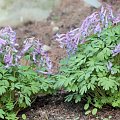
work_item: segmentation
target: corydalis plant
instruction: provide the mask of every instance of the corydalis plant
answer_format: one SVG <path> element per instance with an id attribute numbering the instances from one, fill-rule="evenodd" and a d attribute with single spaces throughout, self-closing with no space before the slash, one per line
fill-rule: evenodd
<path id="1" fill-rule="evenodd" d="M 120 107 L 120 53 L 120 45 L 117 43 L 120 43 L 120 25 L 115 25 L 117 26 L 111 26 L 108 28 L 101 31 L 100 36 L 96 35 L 90 35 L 90 36 L 86 38 L 86 40 L 85 44 L 79 44 L 76 53 L 70 57 L 68 62 L 66 64 L 66 57 L 65 59 L 61 61 L 61 66 L 60 71 L 56 78 L 57 78 L 56 81 L 55 88 L 65 88 L 63 89 L 69 93 L 70 94 L 66 97 L 66 101 L 70 102 L 73 98 L 74 99 L 76 103 L 81 101 L 81 100 L 85 98 L 87 104 L 84 106 L 85 110 L 89 110 L 88 112 L 90 113 L 89 106 L 89 104 L 92 104 L 95 108 L 96 111 L 98 107 L 99 108 L 102 108 L 102 106 L 108 104 L 113 106 L 114 107 Z M 92 113 L 93 113 L 94 109 L 93 109 Z"/>
<path id="2" fill-rule="evenodd" d="M 21 65 L 20 62 L 21 59 L 23 59 L 23 57 L 29 54 L 30 55 L 32 59 L 31 59 L 34 63 L 40 67 L 43 65 L 43 60 L 44 62 L 44 66 L 42 67 L 46 67 L 47 72 L 42 71 L 40 72 L 45 73 L 47 74 L 52 73 L 52 60 L 51 62 L 49 55 L 48 57 L 48 52 L 46 52 L 43 48 L 44 45 L 38 40 L 36 40 L 33 38 L 29 38 L 24 41 L 22 49 L 19 50 L 18 48 L 19 44 L 16 43 L 16 33 L 10 28 L 12 27 L 6 27 L 0 30 L 0 53 L 2 60 L 2 61 L 5 65 L 6 69 L 7 68 L 11 66 L 17 66 Z"/>
<path id="3" fill-rule="evenodd" d="M 83 22 L 81 26 L 81 27 L 75 29 L 70 31 L 65 34 L 59 34 L 61 35 L 57 34 L 56 37 L 56 42 L 57 40 L 60 44 L 60 47 L 64 47 L 65 46 L 67 50 L 68 56 L 71 53 L 75 53 L 76 50 L 79 43 L 83 44 L 86 40 L 86 37 L 91 36 L 89 35 L 98 33 L 98 35 L 100 34 L 103 29 L 103 28 L 107 28 L 109 24 L 109 23 L 114 24 L 118 24 L 120 21 L 120 15 L 114 16 L 113 13 L 111 6 L 110 6 L 106 4 L 105 6 L 102 6 L 100 11 L 96 12 L 95 12 L 86 18 Z"/>

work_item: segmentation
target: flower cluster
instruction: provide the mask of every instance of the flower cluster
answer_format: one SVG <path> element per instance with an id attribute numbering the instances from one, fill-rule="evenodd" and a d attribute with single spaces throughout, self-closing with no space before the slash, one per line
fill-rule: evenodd
<path id="1" fill-rule="evenodd" d="M 16 44 L 16 34 L 10 27 L 6 27 L 6 28 L 0 30 L 0 54 L 3 54 L 4 56 L 4 62 L 6 65 L 6 67 L 12 66 L 13 64 L 13 57 L 14 55 L 17 51 L 16 46 L 17 48 L 18 44 Z"/>
<path id="2" fill-rule="evenodd" d="M 99 12 L 95 12 L 86 18 L 83 22 L 81 26 L 81 27 L 75 29 L 70 31 L 65 34 L 56 35 L 56 42 L 57 40 L 60 44 L 60 47 L 64 47 L 65 46 L 67 50 L 68 55 L 75 52 L 79 43 L 83 44 L 86 40 L 86 37 L 92 34 L 94 34 L 98 33 L 99 36 L 99 34 L 102 30 L 103 28 L 108 27 L 109 23 L 116 24 L 120 22 L 120 17 L 119 15 L 116 17 L 113 16 L 113 12 L 111 6 L 110 6 L 106 4 L 104 7 L 102 6 L 100 11 Z"/>
<path id="3" fill-rule="evenodd" d="M 38 66 L 42 65 L 42 61 L 44 61 L 44 68 L 45 66 L 47 70 L 48 71 L 44 73 L 50 73 L 51 73 L 52 69 L 52 62 L 49 57 L 47 52 L 43 49 L 42 50 L 43 44 L 38 40 L 33 39 L 35 38 L 29 38 L 25 40 L 23 44 L 23 47 L 20 51 L 18 48 L 19 44 L 16 43 L 16 33 L 10 28 L 12 27 L 6 27 L 0 30 L 0 54 L 3 59 L 2 63 L 3 62 L 4 63 L 6 68 L 10 68 L 8 67 L 13 66 L 20 65 L 20 61 L 25 55 L 27 52 L 31 57 L 32 55 L 32 59 L 34 63 L 40 65 Z M 29 50 L 32 48 L 32 51 Z M 41 72 L 43 73 L 45 72 Z"/>

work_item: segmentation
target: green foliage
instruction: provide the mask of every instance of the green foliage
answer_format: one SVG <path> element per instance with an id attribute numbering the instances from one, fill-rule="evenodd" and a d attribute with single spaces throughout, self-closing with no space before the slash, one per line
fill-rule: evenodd
<path id="1" fill-rule="evenodd" d="M 25 114 L 22 114 L 22 119 L 25 120 L 27 119 L 25 118 L 27 118 Z"/>
<path id="2" fill-rule="evenodd" d="M 1 64 L 0 69 L 0 118 L 3 119 L 12 120 L 16 120 L 18 119 L 16 116 L 19 111 L 31 105 L 32 101 L 35 99 L 37 94 L 46 94 L 55 92 L 53 88 L 54 81 L 50 79 L 52 79 L 52 77 L 42 75 L 38 75 L 33 69 L 31 66 L 20 66 L 10 67 L 9 69 L 5 69 L 4 67 L 5 66 Z M 21 116 L 23 117 L 21 118 L 26 119 L 26 116 L 24 115 Z"/>
<path id="3" fill-rule="evenodd" d="M 112 55 L 112 51 L 115 47 L 116 45 L 120 43 L 120 25 L 115 26 L 107 28 L 102 31 L 101 34 L 97 35 L 92 35 L 88 37 L 86 42 L 83 44 L 79 44 L 77 52 L 72 56 L 61 61 L 61 67 L 59 75 L 58 74 L 56 78 L 57 80 L 55 86 L 55 88 L 59 88 L 64 87 L 65 90 L 69 92 L 69 96 L 66 96 L 66 101 L 70 101 L 73 99 L 77 102 L 81 101 L 82 97 L 86 99 L 87 104 L 85 104 L 84 109 L 87 110 L 86 114 L 92 113 L 94 116 L 97 112 L 97 108 L 101 108 L 103 105 L 108 104 L 112 105 L 114 107 L 120 107 L 120 59 L 120 55 L 114 56 Z M 87 109 L 89 109 L 89 104 L 93 104 L 95 108 L 91 111 Z M 110 61 L 112 64 L 111 68 L 108 68 Z"/>
<path id="4" fill-rule="evenodd" d="M 22 109 L 27 107 L 31 105 L 31 98 L 34 94 L 38 93 L 40 89 L 40 85 L 39 81 L 37 81 L 38 76 L 37 73 L 34 72 L 31 67 L 24 66 L 14 67 L 10 67 L 9 69 L 5 69 L 4 67 L 5 66 L 1 64 L 0 69 L 0 118 L 10 120 L 17 120 L 16 114 Z"/>

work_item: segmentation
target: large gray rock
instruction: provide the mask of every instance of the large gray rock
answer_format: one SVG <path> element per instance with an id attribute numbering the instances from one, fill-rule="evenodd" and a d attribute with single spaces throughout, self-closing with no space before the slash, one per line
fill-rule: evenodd
<path id="1" fill-rule="evenodd" d="M 0 0 L 0 26 L 5 26 L 9 25 L 11 26 L 15 26 L 22 23 L 30 20 L 33 21 L 38 21 L 45 20 L 49 15 L 52 10 L 53 6 L 57 4 L 60 0 Z"/>
<path id="2" fill-rule="evenodd" d="M 84 2 L 88 5 L 93 7 L 98 8 L 102 5 L 99 1 L 100 0 L 84 0 Z"/>

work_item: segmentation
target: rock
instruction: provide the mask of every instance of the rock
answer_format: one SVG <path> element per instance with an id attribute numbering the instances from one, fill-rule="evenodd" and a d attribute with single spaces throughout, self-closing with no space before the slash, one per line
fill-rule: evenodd
<path id="1" fill-rule="evenodd" d="M 53 33 L 55 34 L 56 33 L 59 31 L 59 27 L 55 25 L 55 22 L 53 20 L 51 23 Z"/>
<path id="2" fill-rule="evenodd" d="M 53 33 L 57 33 L 59 31 L 59 27 L 58 28 L 57 26 L 53 27 L 53 31 L 52 29 Z"/>
<path id="3" fill-rule="evenodd" d="M 6 26 L 11 25 L 9 26 L 14 26 L 24 23 L 28 21 L 42 21 L 46 19 L 49 15 L 51 12 L 53 7 L 58 4 L 60 0 L 0 0 L 0 26 Z"/>
<path id="4" fill-rule="evenodd" d="M 99 8 L 102 4 L 97 0 L 84 0 L 85 4 L 86 2 L 86 7 L 88 5 L 89 6 L 96 7 L 94 8 Z"/>
<path id="5" fill-rule="evenodd" d="M 51 50 L 51 47 L 47 46 L 48 45 L 43 45 L 42 48 L 44 51 L 45 52 L 47 52 Z"/>

